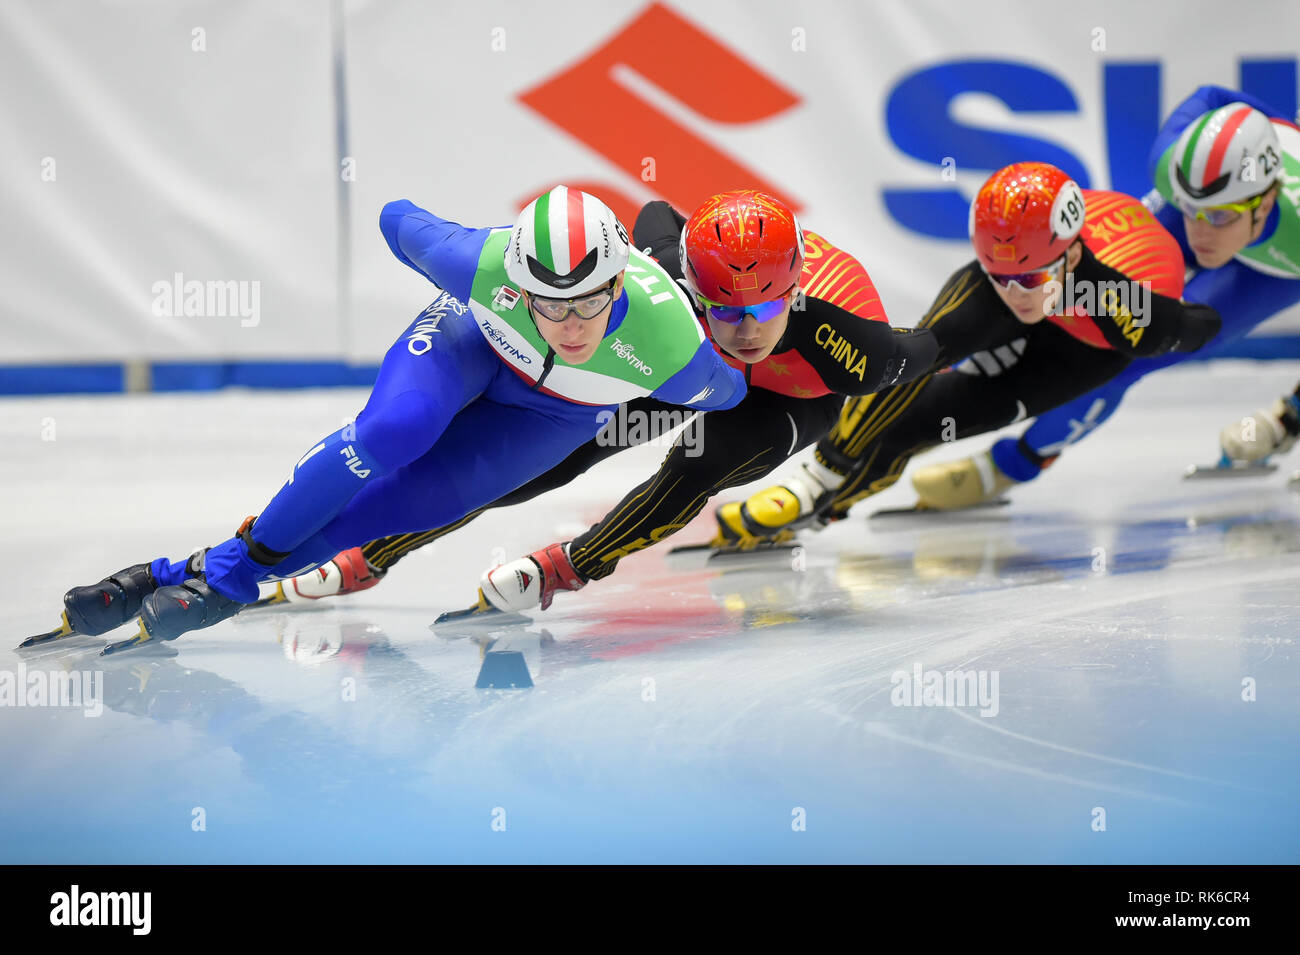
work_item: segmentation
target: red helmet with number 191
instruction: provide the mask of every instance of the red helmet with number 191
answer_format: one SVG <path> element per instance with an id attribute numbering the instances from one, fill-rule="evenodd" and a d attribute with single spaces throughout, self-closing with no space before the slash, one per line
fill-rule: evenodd
<path id="1" fill-rule="evenodd" d="M 688 286 L 706 302 L 724 306 L 748 306 L 775 300 L 787 293 L 798 281 L 804 262 L 804 238 L 793 211 L 780 200 L 756 190 L 741 190 L 714 195 L 697 208 L 685 225 L 681 236 L 680 259 Z"/>
<path id="2" fill-rule="evenodd" d="M 1078 185 L 1057 167 L 1041 162 L 1021 162 L 999 169 L 984 183 L 970 207 L 969 233 L 979 262 L 987 272 L 997 275 L 1019 274 L 1041 269 L 1059 260 L 1078 236 L 1085 219 L 1084 197 Z"/>

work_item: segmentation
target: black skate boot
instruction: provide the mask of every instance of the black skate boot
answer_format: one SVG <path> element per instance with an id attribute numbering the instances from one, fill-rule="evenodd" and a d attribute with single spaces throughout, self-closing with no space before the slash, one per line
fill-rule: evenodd
<path id="1" fill-rule="evenodd" d="M 64 610 L 59 628 L 27 638 L 19 646 L 25 648 L 63 637 L 74 635 L 96 636 L 121 626 L 139 614 L 143 600 L 158 589 L 158 584 L 151 573 L 150 564 L 136 564 L 110 575 L 94 585 L 72 588 L 63 596 Z M 198 574 L 206 549 L 194 553 L 187 562 L 187 574 Z"/>
<path id="2" fill-rule="evenodd" d="M 226 597 L 210 587 L 201 576 L 187 580 L 182 584 L 158 588 L 143 600 L 140 610 L 140 629 L 132 638 L 106 646 L 101 655 L 107 655 L 157 640 L 173 640 L 187 632 L 212 626 L 235 615 L 247 605 Z"/>
<path id="3" fill-rule="evenodd" d="M 251 605 L 226 597 L 208 584 L 202 560 L 186 567 L 195 574 L 181 584 L 158 588 L 143 600 L 140 610 L 140 628 L 133 637 L 104 647 L 101 656 L 140 646 L 151 641 L 170 641 L 189 631 L 210 627 L 233 616 L 246 607 Z M 251 559 L 269 569 L 289 556 L 287 552 L 274 552 L 252 538 L 252 531 L 257 517 L 251 516 L 245 520 L 236 533 L 245 546 Z"/>
<path id="4" fill-rule="evenodd" d="M 149 564 L 137 564 L 119 571 L 94 585 L 72 588 L 63 597 L 66 619 L 77 634 L 98 635 L 122 625 L 138 614 L 142 600 L 157 589 L 158 585 L 151 572 Z"/>

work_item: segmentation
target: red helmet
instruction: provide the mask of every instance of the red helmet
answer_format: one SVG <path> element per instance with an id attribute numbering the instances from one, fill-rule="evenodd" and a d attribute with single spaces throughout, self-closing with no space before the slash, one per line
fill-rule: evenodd
<path id="1" fill-rule="evenodd" d="M 1058 168 L 1043 162 L 1021 162 L 999 169 L 983 185 L 971 205 L 969 225 L 971 240 L 980 263 L 991 274 L 1023 273 L 1043 268 L 1061 257 L 1078 235 L 1084 223 L 1084 199 L 1079 186 Z"/>
<path id="2" fill-rule="evenodd" d="M 780 200 L 752 189 L 717 194 L 704 202 L 692 215 L 682 231 L 680 257 L 687 283 L 699 297 L 719 305 L 753 305 L 779 298 L 796 284 L 802 270 L 804 258 L 804 239 L 794 212 Z"/>

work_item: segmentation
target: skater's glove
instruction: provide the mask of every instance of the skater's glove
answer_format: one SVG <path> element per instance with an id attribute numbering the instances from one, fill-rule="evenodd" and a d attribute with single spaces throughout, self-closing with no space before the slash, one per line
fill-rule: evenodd
<path id="1" fill-rule="evenodd" d="M 1251 463 L 1263 460 L 1275 453 L 1285 453 L 1294 446 L 1297 432 L 1300 428 L 1300 414 L 1291 406 L 1295 399 L 1289 396 L 1276 402 L 1271 409 L 1261 409 L 1235 423 L 1223 428 L 1220 434 L 1220 441 L 1225 456 L 1235 462 Z"/>
<path id="2" fill-rule="evenodd" d="M 1204 304 L 1184 302 L 1182 306 L 1182 312 L 1175 339 L 1164 350 L 1183 353 L 1195 352 L 1211 340 L 1221 330 L 1222 320 L 1220 314 L 1213 308 Z"/>
<path id="3" fill-rule="evenodd" d="M 557 590 L 578 591 L 585 585 L 586 580 L 573 566 L 568 554 L 568 542 L 550 545 L 529 555 L 489 569 L 480 577 L 480 594 L 499 611 L 516 613 L 538 607 L 542 610 L 548 609 Z"/>

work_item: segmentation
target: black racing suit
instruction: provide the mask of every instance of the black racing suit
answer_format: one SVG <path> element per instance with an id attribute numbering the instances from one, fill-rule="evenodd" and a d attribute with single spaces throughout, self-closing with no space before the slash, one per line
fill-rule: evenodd
<path id="1" fill-rule="evenodd" d="M 941 443 L 995 430 L 1022 419 L 1033 417 L 1089 391 L 1118 374 L 1134 357 L 1149 357 L 1171 351 L 1195 351 L 1216 334 L 1221 322 L 1215 309 L 1152 293 L 1149 323 L 1139 329 L 1098 307 L 1096 315 L 1023 324 L 1003 303 L 977 262 L 972 261 L 949 279 L 919 325 L 932 330 L 940 342 L 939 371 L 872 395 L 847 401 L 833 430 L 816 448 L 817 460 L 848 479 L 820 508 L 823 519 L 841 518 L 853 503 L 895 484 L 913 454 Z M 1099 261 L 1085 245 L 1074 275 L 1075 284 L 1127 281 L 1126 276 Z M 1086 325 L 1101 333 L 1105 345 L 1089 344 L 1079 337 Z"/>

